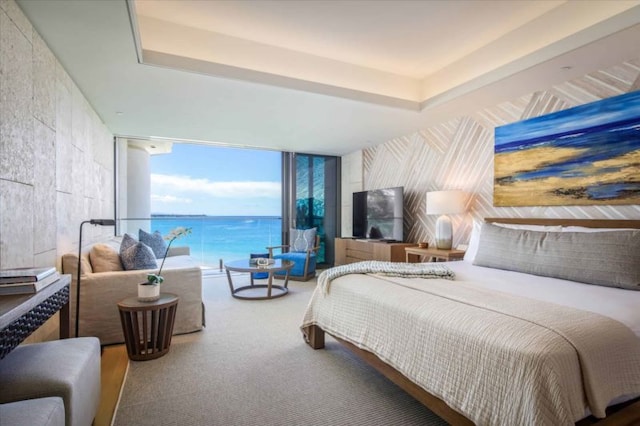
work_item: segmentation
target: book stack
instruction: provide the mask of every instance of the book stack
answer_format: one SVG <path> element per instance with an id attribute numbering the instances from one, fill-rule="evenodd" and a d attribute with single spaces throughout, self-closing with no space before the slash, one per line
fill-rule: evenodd
<path id="1" fill-rule="evenodd" d="M 47 267 L 43 268 L 21 268 L 0 270 L 0 295 L 32 294 L 37 292 L 56 281 L 60 278 L 59 274 L 54 267 Z"/>

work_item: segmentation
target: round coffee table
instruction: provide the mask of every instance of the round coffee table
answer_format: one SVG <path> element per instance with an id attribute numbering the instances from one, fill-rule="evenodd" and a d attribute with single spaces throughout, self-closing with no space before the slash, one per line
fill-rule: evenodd
<path id="1" fill-rule="evenodd" d="M 288 292 L 288 285 L 289 271 L 293 268 L 294 264 L 292 261 L 275 259 L 274 263 L 264 266 L 260 266 L 250 263 L 249 259 L 243 260 L 230 261 L 224 264 L 228 279 L 230 290 L 233 297 L 241 299 L 262 300 L 275 298 L 285 296 Z M 250 274 L 251 285 L 234 288 L 230 272 L 245 272 Z M 254 284 L 253 273 L 259 273 L 262 272 L 268 272 L 268 284 Z M 280 271 L 286 271 L 284 282 L 282 286 L 273 284 L 273 274 Z"/>

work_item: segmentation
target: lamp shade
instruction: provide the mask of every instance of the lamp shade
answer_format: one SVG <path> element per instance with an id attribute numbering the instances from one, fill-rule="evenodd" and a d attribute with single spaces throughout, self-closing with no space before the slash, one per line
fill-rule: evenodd
<path id="1" fill-rule="evenodd" d="M 426 197 L 426 214 L 431 215 L 442 215 L 464 213 L 468 195 L 466 192 L 458 190 L 448 190 L 446 191 L 439 191 L 427 192 Z"/>

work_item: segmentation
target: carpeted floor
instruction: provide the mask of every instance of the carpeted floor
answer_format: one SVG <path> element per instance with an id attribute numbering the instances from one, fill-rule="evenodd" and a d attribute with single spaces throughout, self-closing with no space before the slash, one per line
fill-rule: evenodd
<path id="1" fill-rule="evenodd" d="M 225 277 L 205 278 L 203 285 L 208 327 L 202 332 L 174 337 L 169 354 L 157 360 L 131 363 L 114 424 L 123 426 L 140 425 L 368 425 L 441 425 L 445 423 L 411 397 L 329 337 L 325 349 L 315 351 L 305 344 L 298 327 L 315 282 L 290 282 L 290 293 L 282 298 L 265 301 L 245 301 L 231 298 Z M 246 279 L 237 275 L 236 280 Z"/>

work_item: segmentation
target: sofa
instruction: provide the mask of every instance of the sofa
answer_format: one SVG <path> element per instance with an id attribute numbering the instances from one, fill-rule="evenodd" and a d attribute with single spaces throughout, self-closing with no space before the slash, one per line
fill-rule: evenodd
<path id="1" fill-rule="evenodd" d="M 119 254 L 122 237 L 115 237 L 105 242 L 97 243 L 83 247 L 81 261 L 81 284 L 80 293 L 79 336 L 96 336 L 102 345 L 124 343 L 124 336 L 122 330 L 117 303 L 128 297 L 137 296 L 137 285 L 147 280 L 147 273 L 157 273 L 157 269 L 135 270 L 120 270 L 104 271 L 96 272 L 92 262 L 96 264 L 98 260 L 94 255 L 98 245 L 102 248 L 109 246 Z M 190 247 L 170 247 L 162 272 L 165 281 L 161 284 L 161 292 L 176 294 L 179 298 L 178 308 L 176 313 L 173 334 L 183 334 L 201 330 L 204 325 L 204 306 L 202 302 L 202 270 L 190 255 Z M 75 327 L 76 298 L 78 257 L 77 253 L 69 253 L 62 256 L 62 273 L 72 275 L 70 299 L 72 334 Z M 158 266 L 163 259 L 158 259 Z"/>

